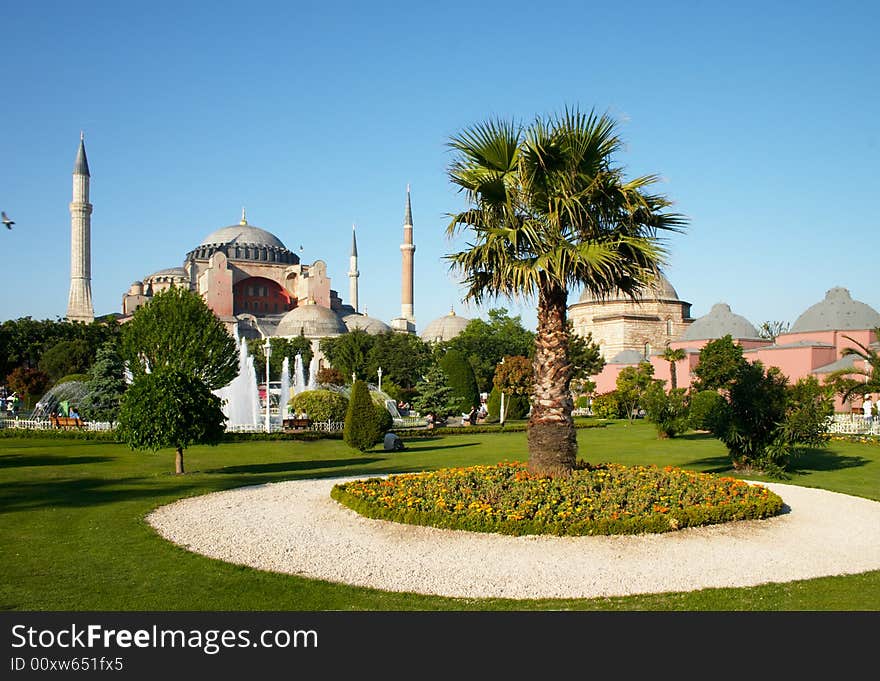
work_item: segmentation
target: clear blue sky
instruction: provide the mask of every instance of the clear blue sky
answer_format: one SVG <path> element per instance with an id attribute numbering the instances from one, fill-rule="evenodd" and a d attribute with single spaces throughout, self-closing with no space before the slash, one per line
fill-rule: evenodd
<path id="1" fill-rule="evenodd" d="M 874 2 L 567 2 L 329 2 L 310 3 L 8 2 L 0 6 L 3 40 L 0 205 L 17 223 L 12 231 L 0 229 L 3 276 L 0 319 L 62 317 L 66 311 L 69 276 L 71 174 L 80 131 L 84 129 L 92 177 L 92 288 L 96 314 L 120 311 L 121 297 L 132 281 L 183 262 L 184 255 L 213 230 L 237 222 L 244 205 L 251 223 L 275 233 L 291 250 L 304 246 L 304 261 L 326 260 L 333 287 L 346 299 L 351 223 L 358 225 L 361 307 L 386 321 L 400 313 L 400 250 L 406 183 L 411 183 L 416 249 L 415 314 L 419 330 L 452 307 L 469 318 L 484 312 L 460 304 L 462 293 L 441 258 L 457 246 L 445 239 L 446 215 L 464 205 L 446 178 L 449 135 L 493 115 L 527 120 L 571 105 L 607 111 L 618 119 L 628 149 L 616 159 L 632 175 L 656 172 L 665 178 L 660 188 L 691 221 L 687 234 L 671 238 L 667 276 L 698 317 L 722 300 L 753 322 L 794 319 L 835 285 L 849 288 L 853 297 L 880 309 L 878 174 L 880 103 L 880 3 Z M 519 312 L 533 329 L 533 305 L 491 304 Z"/>

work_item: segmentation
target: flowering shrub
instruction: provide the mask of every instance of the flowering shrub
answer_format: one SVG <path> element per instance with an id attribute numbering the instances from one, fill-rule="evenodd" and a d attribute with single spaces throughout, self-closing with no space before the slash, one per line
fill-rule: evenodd
<path id="1" fill-rule="evenodd" d="M 465 530 L 514 534 L 592 535 L 658 533 L 693 526 L 773 516 L 782 509 L 782 499 L 762 486 L 752 485 L 734 478 L 717 476 L 669 467 L 627 467 L 616 464 L 589 465 L 582 462 L 569 478 L 553 478 L 531 475 L 524 463 L 506 462 L 491 466 L 476 466 L 353 481 L 334 486 L 331 497 L 365 516 L 413 524 Z"/>

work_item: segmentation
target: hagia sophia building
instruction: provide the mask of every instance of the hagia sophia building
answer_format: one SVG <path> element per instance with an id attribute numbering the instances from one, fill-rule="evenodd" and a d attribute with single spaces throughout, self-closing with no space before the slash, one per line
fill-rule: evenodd
<path id="1" fill-rule="evenodd" d="M 311 340 L 320 359 L 318 340 L 360 329 L 372 334 L 393 331 L 416 334 L 414 307 L 414 243 L 410 190 L 407 186 L 401 253 L 401 315 L 387 323 L 361 312 L 358 299 L 358 256 L 356 236 L 352 230 L 347 303 L 333 290 L 325 261 L 304 264 L 274 233 L 248 223 L 244 209 L 238 223 L 214 230 L 184 256 L 182 265 L 160 270 L 135 281 L 122 296 L 122 322 L 159 292 L 175 285 L 198 291 L 227 328 L 249 338 L 268 336 L 290 337 L 302 335 Z M 670 364 L 661 357 L 666 347 L 685 350 L 686 358 L 675 365 L 677 386 L 687 388 L 691 384 L 700 349 L 710 341 L 729 334 L 743 347 L 745 357 L 779 369 L 793 382 L 807 375 L 823 377 L 840 368 L 862 368 L 862 360 L 841 353 L 854 342 L 879 347 L 875 331 L 880 325 L 880 313 L 867 304 L 854 299 L 846 288 L 832 287 L 823 299 L 805 310 L 785 333 L 772 340 L 761 338 L 753 324 L 721 302 L 713 306 L 707 315 L 691 318 L 691 304 L 682 300 L 668 279 L 661 273 L 654 284 L 635 301 L 617 292 L 598 300 L 587 292 L 568 308 L 574 331 L 597 342 L 607 365 L 594 379 L 599 393 L 614 389 L 617 376 L 624 367 L 650 361 L 656 378 L 671 382 Z M 82 135 L 73 171 L 73 198 L 71 204 L 71 280 L 67 316 L 68 320 L 91 322 L 94 318 L 91 298 L 89 168 Z M 463 330 L 470 320 L 451 312 L 425 325 L 419 336 L 428 342 L 450 340 Z M 849 408 L 838 402 L 838 410 Z"/>

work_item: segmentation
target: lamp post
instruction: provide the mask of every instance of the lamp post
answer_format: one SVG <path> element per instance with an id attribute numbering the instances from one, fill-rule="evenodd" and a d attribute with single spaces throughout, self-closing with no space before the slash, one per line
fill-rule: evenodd
<path id="1" fill-rule="evenodd" d="M 377 372 L 378 374 L 378 390 L 381 391 L 382 389 L 382 369 L 383 368 L 379 367 Z"/>
<path id="2" fill-rule="evenodd" d="M 265 425 L 266 433 L 271 433 L 270 416 L 270 364 L 271 346 L 269 336 L 265 336 L 266 377 L 266 394 L 265 417 Z"/>
<path id="3" fill-rule="evenodd" d="M 503 385 L 500 389 L 501 394 L 500 411 L 499 417 L 500 425 L 504 426 L 505 416 L 504 392 Z M 504 358 L 502 357 L 500 364 L 504 365 Z"/>

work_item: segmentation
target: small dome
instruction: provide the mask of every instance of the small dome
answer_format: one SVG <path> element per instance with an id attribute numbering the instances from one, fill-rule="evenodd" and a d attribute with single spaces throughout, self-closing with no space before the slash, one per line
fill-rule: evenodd
<path id="1" fill-rule="evenodd" d="M 645 356 L 636 350 L 629 349 L 620 352 L 611 359 L 608 363 L 611 364 L 638 364 L 646 361 Z"/>
<path id="2" fill-rule="evenodd" d="M 283 249 L 287 247 L 274 235 L 267 231 L 249 224 L 236 224 L 216 230 L 203 239 L 200 246 L 232 244 L 251 244 L 277 247 Z"/>
<path id="3" fill-rule="evenodd" d="M 425 342 L 433 342 L 448 341 L 460 334 L 470 322 L 470 319 L 456 315 L 453 309 L 449 314 L 436 319 L 429 323 L 421 333 L 420 336 Z"/>
<path id="4" fill-rule="evenodd" d="M 880 326 L 880 314 L 867 304 L 852 299 L 849 291 L 845 288 L 836 287 L 827 291 L 824 299 L 810 307 L 800 315 L 791 328 L 789 333 L 835 330 L 855 330 L 872 329 Z"/>
<path id="5" fill-rule="evenodd" d="M 279 323 L 275 335 L 289 337 L 303 335 L 307 338 L 323 338 L 337 336 L 347 333 L 348 329 L 339 316 L 330 309 L 314 303 L 302 305 L 285 314 Z"/>
<path id="6" fill-rule="evenodd" d="M 679 300 L 678 294 L 664 274 L 659 273 L 653 284 L 645 288 L 641 295 L 636 296 L 636 300 Z M 618 289 L 611 290 L 606 297 L 600 298 L 587 288 L 582 293 L 579 299 L 578 303 L 587 303 L 606 302 L 623 300 L 628 301 L 633 300 Z"/>
<path id="7" fill-rule="evenodd" d="M 695 320 L 685 331 L 680 340 L 712 340 L 721 338 L 727 335 L 731 335 L 733 339 L 760 339 L 757 329 L 744 317 L 733 313 L 728 305 L 724 303 L 718 303 L 713 306 L 708 314 Z"/>
<path id="8" fill-rule="evenodd" d="M 343 322 L 349 331 L 359 329 L 364 331 L 371 335 L 375 335 L 391 331 L 391 327 L 378 319 L 370 317 L 364 314 L 354 313 L 342 317 Z"/>

